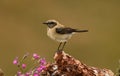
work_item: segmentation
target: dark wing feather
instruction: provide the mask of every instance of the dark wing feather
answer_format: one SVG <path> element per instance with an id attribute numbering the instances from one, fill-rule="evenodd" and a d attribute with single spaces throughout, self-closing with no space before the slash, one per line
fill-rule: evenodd
<path id="1" fill-rule="evenodd" d="M 62 27 L 60 28 L 56 28 L 56 32 L 60 34 L 70 34 L 76 30 L 68 27 L 64 28 Z"/>

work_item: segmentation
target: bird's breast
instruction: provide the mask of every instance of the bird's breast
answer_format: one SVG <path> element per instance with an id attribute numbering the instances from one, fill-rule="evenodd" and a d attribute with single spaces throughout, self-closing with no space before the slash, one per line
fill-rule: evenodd
<path id="1" fill-rule="evenodd" d="M 72 34 L 60 34 L 56 33 L 55 29 L 48 29 L 47 34 L 50 38 L 59 42 L 65 42 L 69 39 L 71 38 Z"/>

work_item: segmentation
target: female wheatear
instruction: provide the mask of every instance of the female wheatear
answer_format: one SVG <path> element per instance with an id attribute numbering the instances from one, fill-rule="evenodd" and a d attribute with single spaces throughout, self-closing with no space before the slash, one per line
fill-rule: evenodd
<path id="1" fill-rule="evenodd" d="M 59 42 L 60 42 L 59 46 L 58 47 L 58 51 L 62 51 L 67 41 L 71 38 L 74 33 L 79 32 L 88 32 L 88 30 L 81 30 L 75 29 L 68 27 L 66 27 L 58 22 L 59 21 L 53 20 L 48 20 L 42 24 L 46 24 L 48 26 L 47 30 L 47 34 L 50 38 Z M 61 49 L 60 48 L 62 43 L 64 43 Z"/>

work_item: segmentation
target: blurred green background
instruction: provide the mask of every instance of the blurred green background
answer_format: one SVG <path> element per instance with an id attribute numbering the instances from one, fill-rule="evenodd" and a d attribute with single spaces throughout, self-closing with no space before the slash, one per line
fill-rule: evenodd
<path id="1" fill-rule="evenodd" d="M 87 29 L 90 31 L 87 33 L 83 33 L 74 35 L 72 38 L 67 44 L 64 50 L 76 58 L 80 60 L 88 65 L 102 68 L 106 68 L 110 69 L 115 72 L 116 69 L 118 65 L 118 61 L 120 58 L 120 0 L 0 0 L 0 68 L 4 69 L 5 75 L 6 76 L 14 76 L 14 75 L 16 71 L 16 66 L 12 64 L 13 59 L 17 56 L 21 57 L 22 56 L 27 52 L 31 53 L 31 54 L 35 52 L 46 58 L 48 62 L 52 62 L 54 53 L 55 52 L 58 45 L 58 42 L 56 42 L 47 37 L 46 32 L 46 26 L 41 23 L 49 19 L 53 19 L 57 20 L 62 24 L 75 28 L 80 29 Z"/>

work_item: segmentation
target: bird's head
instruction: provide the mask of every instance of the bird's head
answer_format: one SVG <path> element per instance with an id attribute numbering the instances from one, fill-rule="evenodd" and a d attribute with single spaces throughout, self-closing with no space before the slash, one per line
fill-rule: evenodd
<path id="1" fill-rule="evenodd" d="M 55 20 L 48 20 L 45 22 L 42 23 L 45 24 L 50 28 L 52 28 L 58 24 L 59 24 L 59 22 Z"/>

